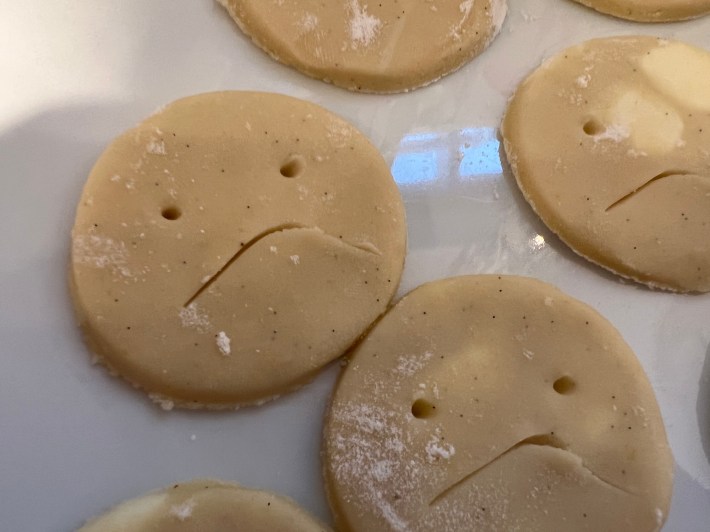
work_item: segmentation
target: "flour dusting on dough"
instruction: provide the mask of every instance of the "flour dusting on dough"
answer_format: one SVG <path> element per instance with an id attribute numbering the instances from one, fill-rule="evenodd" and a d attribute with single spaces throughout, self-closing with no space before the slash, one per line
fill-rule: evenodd
<path id="1" fill-rule="evenodd" d="M 426 446 L 427 458 L 430 463 L 434 463 L 440 459 L 449 460 L 455 454 L 455 450 L 454 446 L 447 442 L 443 442 L 441 436 L 441 431 L 438 427 Z"/>
<path id="2" fill-rule="evenodd" d="M 170 515 L 177 517 L 180 521 L 184 521 L 191 517 L 194 508 L 196 504 L 193 498 L 191 498 L 178 505 L 172 505 L 169 511 Z"/>
<path id="3" fill-rule="evenodd" d="M 129 253 L 124 243 L 102 235 L 78 235 L 73 240 L 73 248 L 72 259 L 75 264 L 82 264 L 101 269 L 110 269 L 114 274 L 129 278 L 134 277 L 134 274 L 128 266 L 128 261 Z"/>
<path id="4" fill-rule="evenodd" d="M 349 21 L 349 32 L 351 40 L 351 47 L 354 49 L 363 46 L 367 47 L 376 39 L 382 25 L 382 22 L 377 18 L 367 13 L 367 5 L 361 6 L 358 0 L 348 0 L 348 7 L 351 13 L 351 17 Z"/>
<path id="5" fill-rule="evenodd" d="M 216 339 L 217 347 L 224 356 L 229 356 L 231 353 L 231 339 L 223 330 L 217 333 Z"/>
<path id="6" fill-rule="evenodd" d="M 462 16 L 458 23 L 457 23 L 451 27 L 449 34 L 451 37 L 457 40 L 461 40 L 462 33 L 461 31 L 464 24 L 470 15 L 474 4 L 474 0 L 463 0 L 459 5 L 459 10 L 462 14 Z"/>
<path id="7" fill-rule="evenodd" d="M 180 310 L 179 315 L 183 327 L 191 327 L 196 328 L 199 332 L 203 332 L 210 325 L 209 318 L 205 312 L 194 302 Z"/>
<path id="8" fill-rule="evenodd" d="M 160 155 L 166 155 L 166 150 L 164 142 L 162 140 L 158 140 L 152 139 L 147 145 L 146 149 L 150 153 Z"/>
<path id="9" fill-rule="evenodd" d="M 306 33 L 313 31 L 318 25 L 319 21 L 318 17 L 314 14 L 309 12 L 306 12 L 299 21 L 298 26 L 300 30 Z"/>

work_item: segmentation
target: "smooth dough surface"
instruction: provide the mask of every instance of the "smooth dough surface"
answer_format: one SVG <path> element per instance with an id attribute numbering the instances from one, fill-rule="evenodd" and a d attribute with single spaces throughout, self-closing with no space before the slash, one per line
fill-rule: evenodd
<path id="1" fill-rule="evenodd" d="M 641 22 L 667 22 L 684 20 L 704 15 L 710 12 L 710 0 L 574 0 L 577 2 L 603 13 L 630 20 Z"/>
<path id="2" fill-rule="evenodd" d="M 673 462 L 653 390 L 634 354 L 611 324 L 589 307 L 545 283 L 530 278 L 486 275 L 454 278 L 423 285 L 402 299 L 375 327 L 352 356 L 339 381 L 326 420 L 324 439 L 324 473 L 331 507 L 342 530 L 414 531 L 531 530 L 649 531 L 661 528 L 668 511 L 672 487 Z"/>
<path id="3" fill-rule="evenodd" d="M 482 52 L 498 33 L 506 14 L 506 0 L 406 0 L 382 2 L 369 2 L 362 0 L 220 0 L 244 33 L 277 60 L 310 76 L 355 91 L 384 93 L 404 91 L 426 85 L 455 70 Z"/>
<path id="4" fill-rule="evenodd" d="M 507 159 L 525 197 L 547 226 L 579 254 L 620 275 L 657 287 L 678 291 L 710 292 L 710 53 L 680 42 L 633 36 L 592 40 L 568 49 L 547 60 L 519 86 L 509 105 L 501 127 Z"/>
<path id="5" fill-rule="evenodd" d="M 401 198 L 385 161 L 367 139 L 352 126 L 319 106 L 285 96 L 260 93 L 220 92 L 180 99 L 116 139 L 104 152 L 92 170 L 80 199 L 73 234 L 71 278 L 75 307 L 88 344 L 110 368 L 149 393 L 165 407 L 223 407 L 260 402 L 304 384 L 324 365 L 344 352 L 385 309 L 398 284 L 403 266 L 406 242 L 405 215 Z"/>
<path id="6" fill-rule="evenodd" d="M 200 479 L 176 485 L 122 503 L 101 516 L 88 522 L 77 532 L 205 532 L 209 531 L 238 532 L 271 532 L 279 530 L 287 530 L 297 532 L 325 532 L 329 530 L 289 499 L 269 493 L 209 479 Z"/>

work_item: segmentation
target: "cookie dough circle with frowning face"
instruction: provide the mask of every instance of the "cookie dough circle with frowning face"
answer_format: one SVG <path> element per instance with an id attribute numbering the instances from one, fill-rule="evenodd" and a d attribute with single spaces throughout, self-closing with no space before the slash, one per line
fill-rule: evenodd
<path id="1" fill-rule="evenodd" d="M 710 0 L 574 0 L 577 2 L 603 13 L 638 22 L 669 22 L 690 19 L 710 13 Z"/>
<path id="2" fill-rule="evenodd" d="M 124 502 L 103 515 L 88 522 L 77 532 L 188 532 L 211 531 L 236 532 L 247 530 L 251 532 L 270 532 L 274 530 L 291 530 L 295 532 L 325 532 L 329 530 L 287 498 L 268 493 L 218 481 L 198 479 L 161 490 Z"/>
<path id="3" fill-rule="evenodd" d="M 671 496 L 673 463 L 655 396 L 635 356 L 611 324 L 592 309 L 547 284 L 528 278 L 503 276 L 467 276 L 425 284 L 407 295 L 381 320 L 353 354 L 337 385 L 327 417 L 324 439 L 324 472 L 331 506 L 343 530 L 467 531 L 472 530 L 657 530 L 665 520 Z"/>
<path id="4" fill-rule="evenodd" d="M 589 41 L 571 48 L 548 60 L 522 83 L 511 100 L 501 127 L 509 164 L 526 199 L 550 229 L 559 235 L 575 252 L 616 273 L 649 285 L 676 291 L 710 292 L 710 90 L 710 53 L 687 44 L 648 37 L 620 37 Z"/>
<path id="5" fill-rule="evenodd" d="M 317 0 L 219 0 L 244 32 L 260 47 L 277 60 L 315 78 L 355 91 L 382 93 L 400 92 L 426 85 L 454 71 L 485 50 L 499 31 L 506 14 L 506 0 L 428 0 L 407 0 L 396 2 L 368 2 L 364 0 L 335 0 L 324 2 Z"/>
<path id="6" fill-rule="evenodd" d="M 404 261 L 406 233 L 404 207 L 386 163 L 367 139 L 352 126 L 319 106 L 285 96 L 259 93 L 225 92 L 199 95 L 179 100 L 116 139 L 104 152 L 92 170 L 81 197 L 72 234 L 72 290 L 77 313 L 89 346 L 109 368 L 148 392 L 166 408 L 173 406 L 218 408 L 261 402 L 305 384 L 324 365 L 342 354 L 385 309 L 398 284 Z"/>

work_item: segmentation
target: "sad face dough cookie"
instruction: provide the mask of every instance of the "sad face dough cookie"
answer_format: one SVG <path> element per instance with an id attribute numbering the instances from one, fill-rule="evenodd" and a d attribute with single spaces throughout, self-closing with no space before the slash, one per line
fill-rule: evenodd
<path id="1" fill-rule="evenodd" d="M 685 44 L 648 37 L 621 37 L 589 41 L 568 49 L 547 61 L 521 84 L 510 103 L 501 127 L 505 148 L 512 170 L 525 197 L 544 222 L 577 253 L 621 275 L 654 286 L 679 291 L 710 291 L 710 89 L 710 53 Z"/>
<path id="2" fill-rule="evenodd" d="M 195 480 L 187 483 L 180 484 L 124 502 L 102 516 L 92 520 L 81 528 L 78 532 L 189 532 L 212 531 L 237 532 L 245 531 L 256 532 L 270 532 L 276 530 L 291 530 L 295 532 L 324 532 L 328 530 L 289 499 L 272 494 L 212 480 Z"/>
<path id="3" fill-rule="evenodd" d="M 601 12 L 625 19 L 642 22 L 664 22 L 684 20 L 700 16 L 710 12 L 710 0 L 574 0 L 580 3 Z"/>
<path id="4" fill-rule="evenodd" d="M 223 407 L 262 401 L 295 388 L 313 377 L 322 366 L 344 352 L 385 308 L 397 287 L 403 265 L 406 231 L 402 201 L 387 166 L 375 148 L 354 127 L 316 105 L 280 95 L 255 93 L 223 92 L 195 96 L 179 100 L 116 139 L 99 158 L 85 185 L 72 234 L 72 289 L 77 312 L 88 343 L 109 367 L 169 407 L 173 405 Z"/>
<path id="5" fill-rule="evenodd" d="M 494 530 L 622 530 L 649 531 L 658 529 L 665 520 L 671 495 L 673 463 L 654 394 L 636 358 L 615 329 L 595 311 L 545 283 L 522 277 L 471 276 L 444 280 L 422 286 L 403 298 L 375 327 L 353 355 L 336 388 L 327 419 L 324 440 L 324 470 L 331 506 L 343 530 L 449 531 Z"/>
<path id="6" fill-rule="evenodd" d="M 487 48 L 500 29 L 506 13 L 506 0 L 427 0 L 407 0 L 396 2 L 369 2 L 361 0 L 219 0 L 244 32 L 259 46 L 277 60 L 310 76 L 355 91 L 387 93 L 404 91 L 426 85 L 457 69 Z"/>

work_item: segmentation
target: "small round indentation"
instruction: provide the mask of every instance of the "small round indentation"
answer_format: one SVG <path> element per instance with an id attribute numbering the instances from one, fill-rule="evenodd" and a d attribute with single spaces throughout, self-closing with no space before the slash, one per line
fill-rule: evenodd
<path id="1" fill-rule="evenodd" d="M 558 394 L 565 395 L 572 393 L 576 387 L 576 384 L 574 380 L 568 376 L 564 376 L 557 379 L 553 384 L 553 388 Z"/>
<path id="2" fill-rule="evenodd" d="M 304 172 L 306 164 L 304 158 L 299 155 L 292 155 L 281 165 L 280 172 L 283 177 L 290 178 L 295 178 L 300 176 Z"/>
<path id="3" fill-rule="evenodd" d="M 606 130 L 602 123 L 595 119 L 596 118 L 591 118 L 584 123 L 583 128 L 584 133 L 588 135 L 593 136 L 600 134 Z"/>
<path id="4" fill-rule="evenodd" d="M 180 218 L 182 213 L 178 207 L 174 206 L 169 206 L 162 209 L 161 213 L 162 217 L 168 220 L 176 220 Z"/>
<path id="5" fill-rule="evenodd" d="M 436 412 L 436 407 L 431 403 L 425 399 L 420 398 L 414 401 L 411 408 L 411 412 L 414 417 L 418 419 L 424 419 L 432 417 Z"/>

